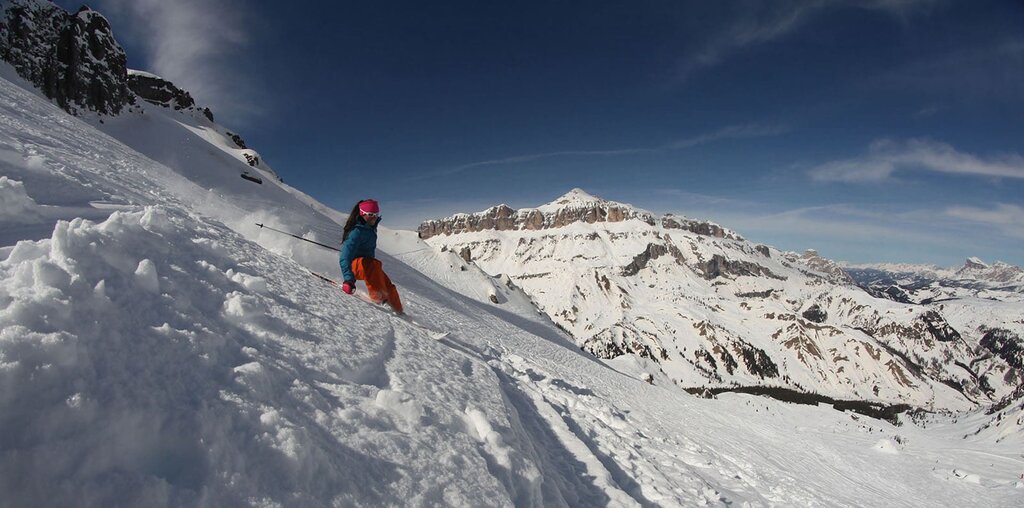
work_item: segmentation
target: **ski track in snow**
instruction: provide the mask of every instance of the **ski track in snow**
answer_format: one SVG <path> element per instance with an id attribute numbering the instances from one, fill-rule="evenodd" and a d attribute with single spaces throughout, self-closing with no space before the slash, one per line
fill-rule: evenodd
<path id="1" fill-rule="evenodd" d="M 508 311 L 466 296 L 486 294 L 483 274 L 460 273 L 453 263 L 445 288 L 423 273 L 437 267 L 411 266 L 382 253 L 386 269 L 400 287 L 409 313 L 424 325 L 450 334 L 439 342 L 419 327 L 375 309 L 310 276 L 307 269 L 336 273 L 335 255 L 255 228 L 254 221 L 325 234 L 340 231 L 338 224 L 272 181 L 255 190 L 234 172 L 216 173 L 221 157 L 194 160 L 194 175 L 160 165 L 10 83 L 0 79 L 0 204 L 27 223 L 3 222 L 0 240 L 0 499 L 11 506 L 69 505 L 342 506 L 555 506 L 826 505 L 831 506 L 1018 505 L 1021 498 L 1020 439 L 1002 443 L 961 439 L 971 428 L 951 423 L 926 429 L 851 416 L 823 407 L 795 406 L 749 396 L 725 395 L 716 400 L 696 399 L 671 386 L 651 386 L 579 352 L 557 329 L 535 316 Z M 137 125 L 133 146 L 149 149 L 172 124 L 151 110 L 158 128 Z M 128 116 L 107 124 L 113 133 L 134 127 Z"/>

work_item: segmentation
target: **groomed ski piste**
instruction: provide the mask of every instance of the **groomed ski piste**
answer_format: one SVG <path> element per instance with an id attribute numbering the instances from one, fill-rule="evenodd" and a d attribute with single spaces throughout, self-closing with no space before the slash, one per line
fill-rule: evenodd
<path id="1" fill-rule="evenodd" d="M 576 349 L 568 338 L 534 311 L 525 296 L 419 241 L 413 232 L 381 231 L 380 258 L 402 293 L 408 314 L 425 326 L 449 334 L 438 341 L 425 329 L 340 292 L 308 272 L 337 275 L 336 254 L 256 227 L 257 221 L 329 244 L 344 217 L 270 177 L 259 186 L 237 177 L 245 165 L 195 132 L 216 132 L 216 126 L 144 105 L 145 114 L 74 119 L 33 92 L 4 64 L 0 81 L 0 468 L 0 506 L 673 506 L 1019 506 L 1024 496 L 1024 447 L 1019 433 L 1004 434 L 982 414 L 929 417 L 925 428 L 906 421 L 900 426 L 824 407 L 793 405 L 746 395 L 724 394 L 715 399 L 698 399 L 673 386 L 645 383 L 625 356 L 605 364 Z M 171 135 L 177 142 L 174 161 L 154 152 Z M 131 134 L 132 149 L 100 131 Z"/>

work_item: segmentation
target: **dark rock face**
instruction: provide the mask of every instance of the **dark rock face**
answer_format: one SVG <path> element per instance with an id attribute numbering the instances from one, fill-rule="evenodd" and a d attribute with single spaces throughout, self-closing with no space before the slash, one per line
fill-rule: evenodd
<path id="1" fill-rule="evenodd" d="M 825 322 L 828 316 L 827 312 L 818 305 L 818 304 L 814 304 L 811 306 L 802 313 L 803 318 L 815 323 L 821 323 Z"/>
<path id="2" fill-rule="evenodd" d="M 962 340 L 960 333 L 951 327 L 941 315 L 934 311 L 929 311 L 920 318 L 925 325 L 928 332 L 937 340 L 941 342 L 950 342 L 958 340 Z"/>
<path id="3" fill-rule="evenodd" d="M 426 239 L 440 235 L 447 235 L 488 230 L 504 231 L 511 230 L 539 230 L 557 228 L 577 222 L 595 223 L 600 222 L 619 222 L 636 218 L 643 220 L 649 224 L 654 225 L 654 219 L 648 214 L 636 211 L 632 209 L 605 202 L 595 202 L 589 206 L 567 207 L 558 209 L 553 212 L 542 212 L 536 209 L 517 210 L 503 204 L 475 214 L 461 214 L 445 219 L 425 221 L 418 228 L 419 238 Z"/>
<path id="4" fill-rule="evenodd" d="M 31 82 L 63 109 L 73 114 L 81 110 L 89 110 L 104 114 L 119 114 L 128 104 L 134 104 L 134 95 L 128 86 L 126 59 L 124 51 L 114 38 L 109 23 L 102 15 L 84 6 L 73 15 L 51 3 L 33 0 L 9 0 L 0 13 L 0 58 L 10 63 L 20 76 Z"/>
<path id="5" fill-rule="evenodd" d="M 742 293 L 737 293 L 736 296 L 742 298 L 766 298 L 771 297 L 775 290 L 776 289 L 770 289 L 763 291 L 748 292 Z"/>
<path id="6" fill-rule="evenodd" d="M 704 277 L 709 280 L 725 275 L 742 276 L 764 276 L 779 280 L 785 280 L 785 278 L 777 275 L 767 268 L 756 264 L 744 261 L 731 261 L 719 254 L 715 254 L 712 259 L 699 265 L 699 268 L 703 271 Z"/>
<path id="7" fill-rule="evenodd" d="M 623 274 L 627 277 L 632 277 L 647 265 L 650 261 L 671 253 L 681 265 L 683 255 L 675 245 L 669 244 L 668 246 L 653 244 L 647 244 L 647 249 L 636 255 L 630 263 L 623 267 Z"/>
<path id="8" fill-rule="evenodd" d="M 979 345 L 1003 359 L 1007 364 L 1024 374 L 1024 341 L 1017 335 L 1009 330 L 996 328 L 986 330 Z"/>
<path id="9" fill-rule="evenodd" d="M 153 104 L 178 110 L 195 107 L 195 102 L 187 91 L 182 90 L 169 81 L 150 75 L 132 73 L 128 75 L 128 87 L 141 98 Z"/>
<path id="10" fill-rule="evenodd" d="M 714 223 L 705 221 L 699 221 L 673 216 L 675 215 L 667 215 L 662 218 L 662 226 L 666 229 L 679 229 L 689 231 L 699 235 L 736 240 L 742 240 L 742 237 Z"/>
<path id="11" fill-rule="evenodd" d="M 766 257 L 771 258 L 771 256 L 770 251 L 768 246 L 759 244 L 759 245 L 755 246 L 755 250 L 760 253 Z"/>
<path id="12" fill-rule="evenodd" d="M 772 360 L 765 351 L 745 343 L 741 345 L 740 354 L 748 371 L 752 374 L 757 375 L 762 378 L 774 378 L 779 376 L 778 367 Z"/>
<path id="13" fill-rule="evenodd" d="M 238 147 L 242 149 L 246 149 L 248 148 L 246 144 L 241 136 L 235 133 L 227 132 L 227 134 Z"/>
<path id="14" fill-rule="evenodd" d="M 599 358 L 606 359 L 614 359 L 627 353 L 616 343 L 611 338 L 610 334 L 601 334 L 590 339 L 581 346 L 581 350 L 585 351 Z"/>

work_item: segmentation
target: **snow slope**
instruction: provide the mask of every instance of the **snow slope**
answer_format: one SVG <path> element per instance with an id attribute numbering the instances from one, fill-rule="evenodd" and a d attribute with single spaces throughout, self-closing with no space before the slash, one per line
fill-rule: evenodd
<path id="1" fill-rule="evenodd" d="M 308 276 L 307 268 L 335 273 L 335 254 L 250 226 L 256 218 L 323 239 L 338 224 L 285 186 L 256 187 L 206 160 L 193 174 L 168 160 L 156 161 L 0 78 L 0 194 L 5 218 L 0 226 L 0 493 L 4 506 L 355 506 L 669 506 L 706 504 L 872 506 L 968 505 L 1013 506 L 1021 499 L 1021 433 L 967 435 L 988 421 L 983 415 L 929 418 L 926 428 L 907 423 L 900 427 L 820 407 L 796 406 L 737 394 L 704 401 L 672 387 L 641 382 L 626 364 L 611 367 L 581 352 L 547 321 L 472 298 L 489 294 L 480 277 L 454 263 L 425 265 L 407 252 L 422 245 L 400 232 L 382 234 L 382 257 L 415 320 L 451 334 L 437 342 L 425 330 Z M 192 142 L 173 151 L 194 162 L 217 152 L 207 145 Z M 135 145 L 145 152 L 159 143 L 143 138 Z"/>

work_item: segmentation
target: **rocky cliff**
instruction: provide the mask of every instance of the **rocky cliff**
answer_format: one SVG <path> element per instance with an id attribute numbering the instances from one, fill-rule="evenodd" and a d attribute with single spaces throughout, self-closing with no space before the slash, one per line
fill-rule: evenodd
<path id="1" fill-rule="evenodd" d="M 183 110 L 196 110 L 196 104 L 190 93 L 177 87 L 170 81 L 155 75 L 141 71 L 128 69 L 128 86 L 136 95 L 149 103 L 178 111 Z M 200 112 L 213 123 L 214 117 L 209 108 L 202 108 Z M 247 148 L 240 137 L 234 140 L 241 148 Z"/>
<path id="2" fill-rule="evenodd" d="M 86 7 L 72 14 L 49 2 L 38 0 L 8 0 L 0 13 L 0 58 L 11 64 L 20 76 L 31 82 L 63 109 L 73 114 L 86 110 L 111 115 L 117 114 L 136 101 L 128 85 L 126 54 L 114 37 L 110 25 L 102 15 Z"/>
<path id="3" fill-rule="evenodd" d="M 639 212 L 626 205 L 596 198 L 579 189 L 575 189 L 556 202 L 557 206 L 534 208 L 515 209 L 503 204 L 475 214 L 459 214 L 448 218 L 423 222 L 418 229 L 420 238 L 426 239 L 439 235 L 448 235 L 489 230 L 500 231 L 529 230 L 534 231 L 561 227 L 576 222 L 583 222 L 591 224 L 599 222 L 620 222 L 632 219 L 638 219 L 649 224 L 654 224 L 653 216 L 644 212 Z"/>

